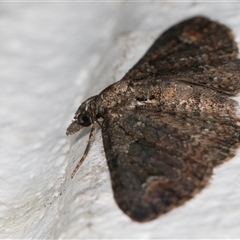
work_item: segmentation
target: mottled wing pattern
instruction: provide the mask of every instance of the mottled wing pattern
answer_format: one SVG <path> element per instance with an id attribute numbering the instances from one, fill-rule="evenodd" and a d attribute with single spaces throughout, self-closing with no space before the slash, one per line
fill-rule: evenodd
<path id="1" fill-rule="evenodd" d="M 227 125 L 224 121 L 214 121 L 214 119 L 206 116 L 200 117 L 197 113 L 188 118 L 187 114 L 171 114 L 146 110 L 129 110 L 123 109 L 121 110 L 111 111 L 105 116 L 102 128 L 102 133 L 105 152 L 110 172 L 114 196 L 117 203 L 122 210 L 134 220 L 142 222 L 151 220 L 181 204 L 205 187 L 212 173 L 213 167 L 221 163 L 234 155 L 234 151 L 239 143 L 239 137 L 240 131 L 239 127 Z"/>
<path id="2" fill-rule="evenodd" d="M 240 144 L 240 122 L 236 112 L 238 104 L 228 96 L 235 96 L 240 90 L 240 60 L 236 59 L 238 50 L 230 29 L 223 25 L 203 17 L 194 17 L 172 27 L 161 35 L 138 63 L 126 74 L 122 80 L 106 88 L 98 95 L 91 97 L 81 104 L 75 115 L 74 120 L 67 129 L 67 134 L 72 134 L 91 124 L 99 123 L 101 127 L 105 152 L 109 168 L 115 200 L 121 209 L 134 220 L 142 222 L 151 220 L 192 198 L 198 192 L 206 186 L 212 174 L 213 168 L 234 156 L 236 149 Z M 91 142 L 92 134 L 90 134 L 89 142 L 82 158 L 72 174 L 74 174 L 85 158 Z"/>
<path id="3" fill-rule="evenodd" d="M 160 36 L 149 49 L 143 57 L 138 63 L 142 63 L 151 61 L 164 62 L 169 62 L 178 60 L 182 61 L 187 60 L 187 62 L 190 60 L 199 62 L 200 61 L 204 61 L 225 59 L 226 60 L 234 59 L 237 57 L 238 49 L 233 36 L 231 29 L 224 25 L 204 17 L 199 16 L 185 20 L 173 26 L 160 35 Z"/>
<path id="4" fill-rule="evenodd" d="M 125 77 L 135 80 L 142 80 L 151 79 L 154 73 L 156 79 L 162 78 L 171 80 L 187 82 L 209 87 L 231 95 L 237 94 L 240 88 L 240 61 L 236 59 L 238 52 L 238 48 L 231 31 L 228 27 L 217 22 L 212 21 L 204 17 L 195 17 L 184 21 L 170 28 L 161 35 L 143 57 L 128 73 Z M 231 84 L 228 83 L 231 79 Z"/>

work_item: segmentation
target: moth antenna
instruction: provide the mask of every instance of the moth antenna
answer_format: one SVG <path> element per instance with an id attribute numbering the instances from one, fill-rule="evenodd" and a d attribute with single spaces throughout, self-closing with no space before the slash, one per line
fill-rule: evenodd
<path id="1" fill-rule="evenodd" d="M 102 129 L 102 125 L 98 120 L 97 118 L 96 121 L 99 125 Z"/>
<path id="2" fill-rule="evenodd" d="M 71 175 L 71 178 L 73 178 L 80 167 L 84 161 L 87 156 L 93 140 L 94 138 L 95 128 L 95 124 L 93 124 L 89 135 L 89 139 L 83 155 L 79 162 L 73 171 Z"/>

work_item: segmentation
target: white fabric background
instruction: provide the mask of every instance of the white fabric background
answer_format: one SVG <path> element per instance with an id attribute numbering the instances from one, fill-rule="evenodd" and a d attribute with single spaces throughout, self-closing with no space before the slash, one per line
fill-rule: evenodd
<path id="1" fill-rule="evenodd" d="M 233 30 L 239 44 L 240 32 L 240 3 L 159 2 L 143 3 L 110 2 L 100 3 L 60 2 L 45 3 L 44 2 L 0 3 L 0 124 L 1 128 L 0 141 L 0 239 L 13 238 L 79 238 L 84 239 L 139 238 L 143 239 L 168 238 L 240 238 L 240 156 L 217 168 L 209 186 L 191 201 L 152 222 L 141 224 L 132 221 L 120 211 L 113 199 L 109 176 L 103 149 L 100 130 L 97 135 L 87 158 L 74 179 L 70 179 L 71 172 L 83 153 L 88 137 L 87 130 L 78 135 L 67 138 L 64 133 L 79 104 L 88 97 L 96 94 L 111 83 L 120 79 L 123 75 L 141 56 L 148 48 L 159 34 L 172 25 L 186 18 L 199 14 L 204 15 L 230 26 Z"/>

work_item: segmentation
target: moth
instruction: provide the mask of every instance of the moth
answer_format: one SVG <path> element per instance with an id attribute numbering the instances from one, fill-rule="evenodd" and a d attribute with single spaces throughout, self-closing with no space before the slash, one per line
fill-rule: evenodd
<path id="1" fill-rule="evenodd" d="M 85 158 L 92 142 L 96 125 L 100 125 L 107 163 L 109 168 L 114 198 L 121 210 L 133 220 L 140 222 L 150 221 L 178 206 L 183 204 L 206 186 L 209 182 L 214 168 L 233 157 L 240 144 L 240 122 L 237 114 L 238 104 L 234 98 L 240 90 L 240 61 L 237 57 L 238 48 L 230 29 L 226 26 L 202 16 L 198 16 L 183 21 L 166 30 L 153 44 L 143 57 L 126 74 L 121 80 L 109 86 L 97 95 L 89 98 L 81 104 L 75 114 L 73 121 L 67 129 L 66 135 L 74 134 L 85 127 L 92 126 L 87 147 L 83 156 L 73 173 L 73 177 Z"/>

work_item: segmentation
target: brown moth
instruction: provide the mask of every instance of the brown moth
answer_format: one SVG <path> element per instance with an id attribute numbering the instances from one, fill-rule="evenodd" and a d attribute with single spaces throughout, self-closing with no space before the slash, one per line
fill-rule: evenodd
<path id="1" fill-rule="evenodd" d="M 228 27 L 204 17 L 199 16 L 184 21 L 170 28 L 161 35 L 137 64 L 119 81 L 109 86 L 97 95 L 90 98 L 82 103 L 75 114 L 74 119 L 67 130 L 67 135 L 75 133 L 84 127 L 92 126 L 89 142 L 82 158 L 72 175 L 74 175 L 86 156 L 93 138 L 94 127 L 97 123 L 101 128 L 105 153 L 110 173 L 114 197 L 120 209 L 132 219 L 140 222 L 149 221 L 185 202 L 190 199 L 207 185 L 215 167 L 233 157 L 240 142 L 240 123 L 236 113 L 238 104 L 233 98 L 240 90 L 240 61 L 237 57 L 238 49 L 232 33 Z"/>

